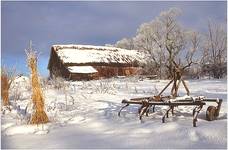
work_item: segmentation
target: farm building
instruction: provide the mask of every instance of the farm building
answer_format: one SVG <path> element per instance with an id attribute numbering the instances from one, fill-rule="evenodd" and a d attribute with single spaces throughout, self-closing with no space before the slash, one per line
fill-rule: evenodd
<path id="1" fill-rule="evenodd" d="M 105 78 L 116 76 L 125 76 L 134 75 L 139 73 L 141 69 L 140 64 L 143 61 L 142 54 L 135 50 L 129 50 L 111 47 L 100 46 L 82 45 L 53 45 L 51 49 L 50 57 L 48 67 L 50 73 L 50 77 L 56 76 L 60 76 L 70 80 L 87 80 Z"/>

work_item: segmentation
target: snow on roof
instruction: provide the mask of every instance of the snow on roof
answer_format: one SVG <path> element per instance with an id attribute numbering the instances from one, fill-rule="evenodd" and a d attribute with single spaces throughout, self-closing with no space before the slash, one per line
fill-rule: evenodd
<path id="1" fill-rule="evenodd" d="M 102 46 L 82 45 L 53 45 L 54 50 L 56 51 L 61 60 L 65 63 L 91 63 L 95 62 L 104 63 L 124 63 L 142 62 L 143 58 L 142 59 L 142 54 L 140 53 L 136 50 L 128 50 L 119 48 Z"/>
<path id="2" fill-rule="evenodd" d="M 68 70 L 72 73 L 95 73 L 98 71 L 96 69 L 91 66 L 72 66 L 68 67 Z"/>

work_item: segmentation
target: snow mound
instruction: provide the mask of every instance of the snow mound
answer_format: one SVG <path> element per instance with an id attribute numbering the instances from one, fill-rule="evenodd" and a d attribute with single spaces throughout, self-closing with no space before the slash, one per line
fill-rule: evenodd
<path id="1" fill-rule="evenodd" d="M 85 118 L 81 116 L 78 116 L 73 118 L 69 121 L 67 122 L 70 124 L 77 124 L 81 123 L 85 121 Z"/>
<path id="2" fill-rule="evenodd" d="M 14 126 L 7 129 L 6 128 L 5 135 L 10 135 L 25 134 L 42 134 L 46 133 L 47 135 L 48 131 L 48 127 L 47 125 L 43 125 L 43 127 L 40 127 L 40 124 L 39 126 L 35 125 L 22 125 L 18 126 Z"/>
<path id="3" fill-rule="evenodd" d="M 16 124 L 14 123 L 7 123 L 2 125 L 1 124 L 1 129 L 2 131 Z"/>
<path id="4" fill-rule="evenodd" d="M 49 130 L 39 130 L 41 131 L 36 131 L 35 134 L 37 135 L 41 135 L 48 134 Z"/>
<path id="5" fill-rule="evenodd" d="M 27 83 L 31 80 L 26 76 L 17 76 L 12 83 L 17 84 L 22 82 Z"/>

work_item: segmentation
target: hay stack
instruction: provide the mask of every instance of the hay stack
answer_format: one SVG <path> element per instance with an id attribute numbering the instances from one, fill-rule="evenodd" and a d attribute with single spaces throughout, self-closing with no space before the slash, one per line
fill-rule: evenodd
<path id="1" fill-rule="evenodd" d="M 2 72 L 1 75 L 1 95 L 3 103 L 3 106 L 8 106 L 9 104 L 9 86 L 10 88 L 9 84 L 9 80 L 6 74 Z"/>
<path id="2" fill-rule="evenodd" d="M 35 109 L 35 113 L 33 114 L 32 115 L 30 122 L 32 124 L 36 124 L 45 123 L 49 122 L 49 120 L 44 110 L 44 100 L 43 95 L 40 84 L 38 77 L 37 70 L 37 56 L 35 52 L 31 50 L 28 52 L 27 50 L 27 57 L 28 65 L 31 71 L 32 87 L 32 99 Z"/>
<path id="3" fill-rule="evenodd" d="M 1 97 L 3 102 L 3 106 L 7 106 L 7 108 L 10 109 L 10 107 L 8 107 L 10 105 L 9 100 L 9 90 L 12 82 L 15 78 L 15 73 L 16 71 L 14 67 L 10 69 L 5 67 L 6 66 L 2 66 L 1 69 Z"/>

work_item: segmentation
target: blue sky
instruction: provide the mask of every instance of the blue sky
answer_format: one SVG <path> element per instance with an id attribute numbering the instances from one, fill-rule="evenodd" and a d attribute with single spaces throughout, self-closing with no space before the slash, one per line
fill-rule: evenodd
<path id="1" fill-rule="evenodd" d="M 108 2 L 101 1 L 81 2 L 77 1 L 71 2 L 62 2 L 58 1 L 46 2 L 42 1 L 38 2 L 30 2 L 26 1 L 22 2 L 5 2 L 1 2 L 1 58 L 2 64 L 9 66 L 16 66 L 18 71 L 18 72 L 28 74 L 28 70 L 26 64 L 26 59 L 24 50 L 28 47 L 29 40 L 33 40 L 34 48 L 35 49 L 40 52 L 39 61 L 38 60 L 39 71 L 41 75 L 48 76 L 47 64 L 48 63 L 51 45 L 56 44 L 87 44 L 98 45 L 113 44 L 117 41 L 125 37 L 131 37 L 135 35 L 136 31 L 140 24 L 151 21 L 162 11 L 167 10 L 172 7 L 176 7 L 181 9 L 183 14 L 179 19 L 179 22 L 188 28 L 192 28 L 202 32 L 206 32 L 208 19 L 214 20 L 217 22 L 226 23 L 226 2 L 206 1 L 199 2 L 195 1 L 170 2 L 158 1 L 136 2 L 135 1 L 121 2 Z"/>

